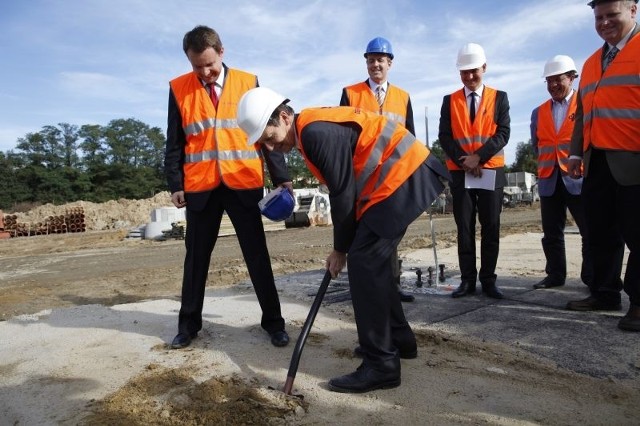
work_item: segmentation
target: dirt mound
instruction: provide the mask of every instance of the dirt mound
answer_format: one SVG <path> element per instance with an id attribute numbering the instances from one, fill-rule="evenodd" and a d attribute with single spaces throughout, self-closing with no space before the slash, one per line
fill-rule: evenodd
<path id="1" fill-rule="evenodd" d="M 266 425 L 289 424 L 296 418 L 304 415 L 308 406 L 302 400 L 279 391 L 262 388 L 256 383 L 248 383 L 236 376 L 221 378 L 214 377 L 198 383 L 192 376 L 193 372 L 186 369 L 170 369 L 155 365 L 149 365 L 146 372 L 131 381 L 120 390 L 95 404 L 92 408 L 93 413 L 83 420 L 83 424 L 92 425 L 140 424 L 173 425 L 191 424 L 196 425 Z"/>
<path id="2" fill-rule="evenodd" d="M 17 221 L 21 223 L 31 223 L 42 222 L 47 218 L 51 216 L 65 215 L 68 211 L 79 207 L 84 210 L 84 220 L 87 231 L 92 231 L 135 228 L 150 221 L 151 212 L 157 208 L 172 206 L 169 193 L 165 191 L 157 194 L 150 198 L 141 200 L 133 200 L 125 199 L 113 200 L 103 203 L 96 203 L 85 201 L 77 201 L 62 205 L 46 204 L 33 209 L 25 213 L 14 213 L 17 217 Z"/>

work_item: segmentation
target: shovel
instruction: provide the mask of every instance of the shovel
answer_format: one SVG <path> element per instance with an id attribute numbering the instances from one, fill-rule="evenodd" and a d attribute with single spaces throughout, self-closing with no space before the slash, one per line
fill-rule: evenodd
<path id="1" fill-rule="evenodd" d="M 436 276 L 439 267 L 437 255 L 436 241 L 433 220 L 433 212 L 432 214 L 433 205 L 429 210 L 429 218 L 431 238 L 432 240 L 433 253 L 435 264 L 434 269 L 436 272 Z M 441 277 L 444 278 L 444 272 L 441 272 Z M 433 281 L 437 283 L 438 280 Z"/>
<path id="2" fill-rule="evenodd" d="M 303 348 L 309 333 L 319 309 L 331 279 L 331 273 L 327 270 L 322 281 L 305 322 L 302 328 L 300 335 L 298 339 L 291 359 L 287 377 L 284 387 L 283 392 L 288 395 L 291 395 L 293 384 L 297 371 Z"/>

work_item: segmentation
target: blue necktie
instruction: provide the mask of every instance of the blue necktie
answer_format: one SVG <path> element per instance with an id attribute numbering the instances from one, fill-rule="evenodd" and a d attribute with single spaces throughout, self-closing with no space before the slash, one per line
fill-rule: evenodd
<path id="1" fill-rule="evenodd" d="M 619 51 L 619 49 L 615 46 L 610 49 L 605 58 L 603 62 L 603 71 L 606 69 L 613 60 Z"/>

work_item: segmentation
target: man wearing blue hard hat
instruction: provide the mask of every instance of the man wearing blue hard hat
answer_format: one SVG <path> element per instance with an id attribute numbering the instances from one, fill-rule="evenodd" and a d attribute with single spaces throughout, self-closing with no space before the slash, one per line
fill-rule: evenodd
<path id="1" fill-rule="evenodd" d="M 352 107 L 308 108 L 296 115 L 285 97 L 267 88 L 255 88 L 244 94 L 238 105 L 238 124 L 248 135 L 248 144 L 258 143 L 272 151 L 288 152 L 295 147 L 300 151 L 308 168 L 329 190 L 334 244 L 324 266 L 335 278 L 348 263 L 349 284 L 363 364 L 353 373 L 331 379 L 328 389 L 338 392 L 358 393 L 400 386 L 400 358 L 414 358 L 418 355 L 415 336 L 405 317 L 391 267 L 391 258 L 410 223 L 423 213 L 445 187 L 439 178 L 448 179 L 449 173 L 434 155 L 403 126 L 381 115 Z"/>
<path id="2" fill-rule="evenodd" d="M 596 32 L 606 42 L 588 58 L 582 69 L 577 102 L 575 125 L 571 143 L 569 173 L 579 179 L 584 162 L 583 196 L 594 275 L 590 286 L 590 294 L 588 298 L 568 302 L 567 309 L 575 311 L 618 311 L 622 309 L 621 290 L 625 291 L 630 299 L 628 313 L 618 321 L 618 329 L 640 333 L 640 227 L 637 222 L 637 215 L 640 210 L 640 82 L 638 72 L 640 68 L 640 27 L 636 21 L 637 0 L 594 0 L 587 4 L 593 8 Z M 621 277 L 625 245 L 630 249 L 623 282 Z"/>
<path id="3" fill-rule="evenodd" d="M 343 88 L 340 102 L 340 106 L 348 106 L 357 107 L 383 115 L 389 119 L 404 125 L 415 137 L 415 131 L 412 106 L 409 94 L 397 86 L 390 84 L 387 79 L 388 73 L 392 65 L 394 56 L 391 44 L 388 40 L 382 37 L 374 37 L 367 45 L 364 55 L 369 78 L 364 81 Z M 401 272 L 397 252 L 391 259 L 395 280 L 402 302 L 411 302 L 415 299 L 412 294 L 402 291 L 400 287 L 400 280 Z"/>

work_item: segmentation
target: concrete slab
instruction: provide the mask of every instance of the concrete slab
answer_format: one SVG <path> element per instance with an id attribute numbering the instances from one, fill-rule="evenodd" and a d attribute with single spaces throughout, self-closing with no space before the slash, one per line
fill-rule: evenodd
<path id="1" fill-rule="evenodd" d="M 446 281 L 430 287 L 425 285 L 426 279 L 423 272 L 423 287 L 416 287 L 418 267 L 424 272 L 433 262 L 433 249 L 427 248 L 400 254 L 403 261 L 402 289 L 416 296 L 415 302 L 403 304 L 407 318 L 415 329 L 436 330 L 509 345 L 554 362 L 559 366 L 575 372 L 599 378 L 622 379 L 640 379 L 640 334 L 622 331 L 617 328 L 617 322 L 628 309 L 628 297 L 623 293 L 623 306 L 621 312 L 573 312 L 565 309 L 567 301 L 588 297 L 588 288 L 578 279 L 581 262 L 579 233 L 566 234 L 568 273 L 566 286 L 545 290 L 534 290 L 532 286 L 544 277 L 544 257 L 540 243 L 541 234 L 534 233 L 508 236 L 501 239 L 501 252 L 497 270 L 499 286 L 506 296 L 503 300 L 491 299 L 481 294 L 479 283 L 476 295 L 453 299 L 450 292 L 459 284 L 456 246 L 438 250 L 438 260 L 446 265 Z M 310 301 L 314 297 L 324 274 L 323 269 L 278 278 L 277 285 L 285 296 Z M 329 286 L 322 309 L 341 311 L 350 310 L 350 300 L 345 272 Z"/>

